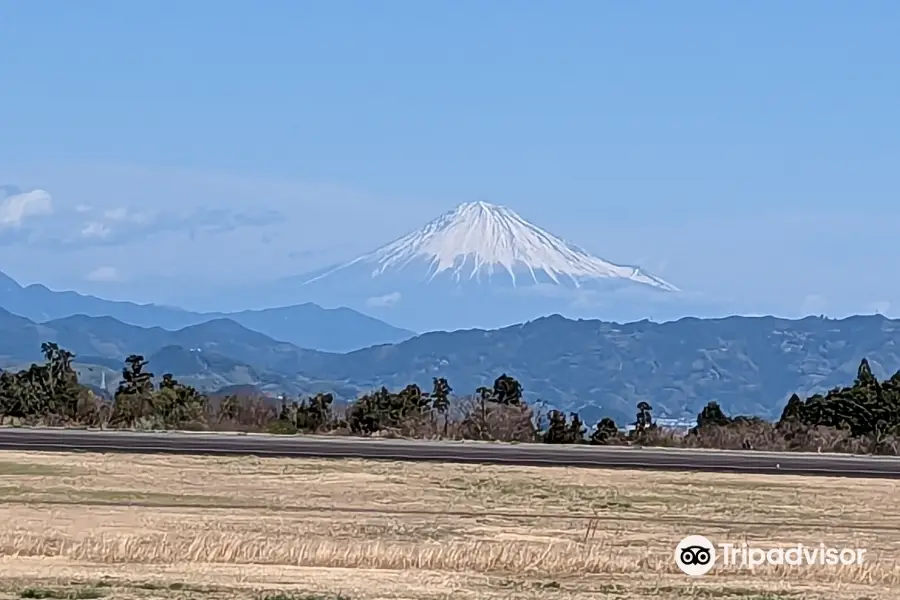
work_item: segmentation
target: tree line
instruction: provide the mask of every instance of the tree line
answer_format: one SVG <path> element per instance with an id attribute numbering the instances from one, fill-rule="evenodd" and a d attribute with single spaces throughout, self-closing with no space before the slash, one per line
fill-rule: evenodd
<path id="1" fill-rule="evenodd" d="M 727 416 L 715 400 L 708 403 L 697 416 L 696 426 L 684 434 L 656 425 L 651 404 L 643 400 L 636 405 L 634 421 L 626 429 L 607 417 L 589 427 L 578 414 L 552 410 L 545 412 L 525 401 L 522 383 L 505 373 L 469 394 L 457 395 L 446 378 L 434 377 L 430 390 L 411 384 L 396 392 L 381 387 L 340 406 L 329 392 L 292 400 L 230 395 L 223 397 L 209 396 L 165 373 L 157 380 L 143 356 L 133 355 L 126 358 L 121 380 L 111 401 L 101 398 L 79 382 L 72 353 L 50 342 L 42 344 L 43 362 L 18 371 L 0 371 L 0 423 L 119 428 L 254 431 L 276 433 L 327 433 L 348 435 L 534 442 L 553 444 L 644 445 L 746 449 L 839 451 L 896 454 L 900 451 L 900 372 L 884 382 L 876 379 L 866 358 L 861 361 L 854 384 L 802 399 L 795 393 L 789 398 L 778 422 L 770 423 L 756 417 Z"/>

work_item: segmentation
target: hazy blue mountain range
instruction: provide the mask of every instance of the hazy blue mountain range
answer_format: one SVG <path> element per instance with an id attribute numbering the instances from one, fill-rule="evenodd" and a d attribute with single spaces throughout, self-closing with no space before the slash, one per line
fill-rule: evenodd
<path id="1" fill-rule="evenodd" d="M 145 328 L 124 323 L 110 317 L 91 317 L 79 315 L 38 323 L 0 308 L 0 368 L 19 368 L 41 360 L 40 343 L 51 340 L 76 354 L 76 365 L 84 383 L 97 386 L 105 374 L 108 390 L 114 390 L 126 357 L 131 354 L 143 354 L 150 362 L 150 371 L 159 376 L 167 372 L 205 391 L 215 391 L 227 386 L 250 386 L 262 392 L 298 394 L 333 390 L 344 398 L 355 394 L 356 388 L 330 382 L 320 384 L 298 372 L 298 367 L 310 357 L 329 356 L 326 352 L 303 349 L 289 343 L 278 341 L 228 319 L 218 319 L 172 331 L 157 327 Z"/>
<path id="2" fill-rule="evenodd" d="M 412 337 L 415 333 L 391 325 L 348 308 L 326 309 L 310 303 L 259 310 L 249 310 L 231 313 L 196 313 L 173 307 L 107 300 L 70 291 L 53 291 L 40 284 L 22 286 L 10 277 L 0 272 L 0 307 L 39 323 L 80 314 L 95 317 L 111 317 L 128 324 L 174 330 L 218 319 L 226 318 L 271 337 L 303 347 L 327 351 L 343 352 L 380 344 L 398 342 Z"/>
<path id="3" fill-rule="evenodd" d="M 71 317 L 39 324 L 0 310 L 0 357 L 7 366 L 38 360 L 40 341 L 55 341 L 76 353 L 93 385 L 102 369 L 112 378 L 127 353 L 141 353 L 150 358 L 150 370 L 160 375 L 165 370 L 208 391 L 232 384 L 293 393 L 330 390 L 343 399 L 384 384 L 393 389 L 414 382 L 428 389 L 434 376 L 447 376 L 456 394 L 468 394 L 504 372 L 519 378 L 529 399 L 567 410 L 579 410 L 589 422 L 607 414 L 620 421 L 632 419 L 636 402 L 647 399 L 659 417 L 694 417 L 709 400 L 717 400 L 726 412 L 776 418 L 790 393 L 822 391 L 852 382 L 861 358 L 867 357 L 877 377 L 884 378 L 900 369 L 900 322 L 877 316 L 860 316 L 839 320 L 811 318 L 796 320 L 739 317 L 711 320 L 688 318 L 661 324 L 644 321 L 626 324 L 569 320 L 557 315 L 502 329 L 428 333 L 403 342 L 340 354 L 307 350 L 273 339 L 225 318 L 173 331 L 128 325 L 111 318 Z"/>

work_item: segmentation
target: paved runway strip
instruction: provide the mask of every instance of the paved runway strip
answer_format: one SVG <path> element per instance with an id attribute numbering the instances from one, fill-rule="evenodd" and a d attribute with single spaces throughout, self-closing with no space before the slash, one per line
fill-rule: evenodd
<path id="1" fill-rule="evenodd" d="M 275 457 L 330 458 L 351 458 L 538 466 L 576 466 L 580 467 L 833 476 L 852 477 L 900 478 L 900 458 L 825 454 L 582 446 L 557 446 L 537 444 L 507 444 L 472 442 L 433 442 L 379 439 L 339 438 L 319 436 L 290 436 L 171 432 L 92 431 L 67 429 L 0 428 L 0 450 L 61 452 L 148 453 L 214 455 L 250 455 Z"/>

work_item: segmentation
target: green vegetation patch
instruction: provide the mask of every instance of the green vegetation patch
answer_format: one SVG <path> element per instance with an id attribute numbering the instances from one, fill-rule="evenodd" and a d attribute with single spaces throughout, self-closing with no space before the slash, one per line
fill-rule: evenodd
<path id="1" fill-rule="evenodd" d="M 225 497 L 211 496 L 195 494 L 173 494 L 157 492 L 143 492 L 124 490 L 84 490 L 72 491 L 68 490 L 63 492 L 67 498 L 71 498 L 76 503 L 91 502 L 106 502 L 114 504 L 168 505 L 203 507 L 235 507 L 235 500 Z"/>
<path id="2" fill-rule="evenodd" d="M 0 477 L 5 476 L 33 476 L 37 477 L 50 476 L 69 476 L 77 474 L 75 469 L 70 467 L 29 463 L 20 463 L 9 461 L 0 461 Z"/>
<path id="3" fill-rule="evenodd" d="M 12 500 L 15 500 L 17 496 L 27 493 L 27 489 L 19 486 L 0 486 L 0 502 Z"/>
<path id="4" fill-rule="evenodd" d="M 33 587 L 22 590 L 19 594 L 19 598 L 41 600 L 45 599 L 68 600 L 94 600 L 104 596 L 106 592 L 95 587 L 57 588 L 41 588 Z"/>
<path id="5" fill-rule="evenodd" d="M 24 486 L 0 486 L 0 502 L 25 502 L 76 505 L 105 504 L 116 505 L 120 504 L 150 506 L 169 506 L 211 508 L 245 508 L 244 504 L 236 502 L 232 498 L 191 494 L 175 494 L 121 490 L 90 490 L 62 487 L 36 488 Z"/>
<path id="6" fill-rule="evenodd" d="M 163 583 L 143 582 L 138 583 L 122 583 L 119 587 L 125 588 L 154 591 L 172 591 L 196 593 L 215 593 L 221 591 L 219 588 L 204 586 L 198 586 L 187 584 L 180 582 Z M 110 582 L 105 585 L 112 585 Z"/>

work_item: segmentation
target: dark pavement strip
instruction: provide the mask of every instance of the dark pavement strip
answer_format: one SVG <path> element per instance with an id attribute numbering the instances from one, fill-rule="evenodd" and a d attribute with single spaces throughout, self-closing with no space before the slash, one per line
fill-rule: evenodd
<path id="1" fill-rule="evenodd" d="M 473 442 L 440 442 L 379 439 L 339 438 L 319 436 L 291 436 L 172 432 L 144 432 L 61 429 L 0 428 L 0 450 L 26 451 L 220 455 L 250 455 L 272 457 L 325 458 L 348 458 L 535 466 L 558 466 L 798 475 L 817 475 L 866 478 L 900 478 L 900 458 L 804 453 L 780 453 L 756 451 L 732 451 L 590 446 L 562 446 L 535 444 L 508 444 Z"/>

